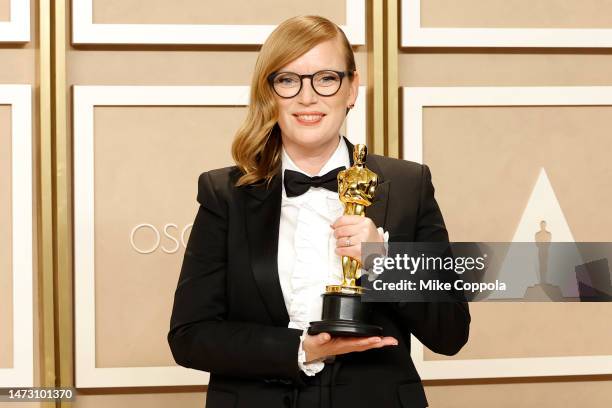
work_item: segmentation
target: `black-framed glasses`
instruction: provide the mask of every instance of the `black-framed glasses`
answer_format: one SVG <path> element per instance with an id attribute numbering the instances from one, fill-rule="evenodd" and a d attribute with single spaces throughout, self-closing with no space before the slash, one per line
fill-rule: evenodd
<path id="1" fill-rule="evenodd" d="M 338 92 L 342 84 L 344 76 L 352 76 L 354 71 L 321 70 L 312 74 L 307 74 L 301 75 L 291 72 L 274 72 L 268 76 L 268 81 L 277 95 L 283 98 L 292 98 L 299 94 L 302 88 L 304 78 L 309 78 L 313 90 L 320 96 L 333 96 Z"/>

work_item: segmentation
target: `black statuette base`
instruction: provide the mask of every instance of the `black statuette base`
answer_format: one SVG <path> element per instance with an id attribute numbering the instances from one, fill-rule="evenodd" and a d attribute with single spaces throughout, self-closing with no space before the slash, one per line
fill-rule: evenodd
<path id="1" fill-rule="evenodd" d="M 369 304 L 361 302 L 361 296 L 357 294 L 331 293 L 325 293 L 323 301 L 322 320 L 313 322 L 312 321 L 307 333 L 313 335 L 323 332 L 326 332 L 333 336 L 352 336 L 359 337 L 382 336 L 382 327 L 374 325 L 368 323 L 370 313 Z"/>

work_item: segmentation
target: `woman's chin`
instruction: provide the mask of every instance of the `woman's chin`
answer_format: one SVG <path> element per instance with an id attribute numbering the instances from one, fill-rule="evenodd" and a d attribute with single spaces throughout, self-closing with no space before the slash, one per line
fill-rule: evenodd
<path id="1" fill-rule="evenodd" d="M 301 145 L 305 147 L 317 147 L 331 142 L 331 140 L 337 141 L 337 137 L 338 133 L 333 136 L 324 136 L 320 129 L 317 131 L 313 130 L 307 130 L 309 131 L 296 132 L 295 136 L 291 138 L 296 144 Z"/>

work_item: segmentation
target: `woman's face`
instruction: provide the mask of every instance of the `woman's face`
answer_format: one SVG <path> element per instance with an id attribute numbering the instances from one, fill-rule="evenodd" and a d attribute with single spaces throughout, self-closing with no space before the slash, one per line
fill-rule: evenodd
<path id="1" fill-rule="evenodd" d="M 282 98 L 275 93 L 279 113 L 278 122 L 284 144 L 309 150 L 319 148 L 328 144 L 337 143 L 339 132 L 345 118 L 347 106 L 355 103 L 359 82 L 357 72 L 355 72 L 352 82 L 348 75 L 343 78 L 340 88 L 337 93 L 331 96 L 321 96 L 314 91 L 311 85 L 311 79 L 304 77 L 300 92 L 292 98 Z M 278 72 L 291 72 L 302 75 L 309 74 L 324 70 L 347 71 L 343 50 L 339 39 L 334 39 L 319 44 L 300 57 L 278 70 Z"/>

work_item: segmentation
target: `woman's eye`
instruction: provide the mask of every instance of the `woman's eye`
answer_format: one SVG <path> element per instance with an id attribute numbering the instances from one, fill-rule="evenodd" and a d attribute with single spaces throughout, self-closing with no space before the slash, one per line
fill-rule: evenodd
<path id="1" fill-rule="evenodd" d="M 281 78 L 277 78 L 276 82 L 282 85 L 293 85 L 297 83 L 296 79 L 292 77 L 279 77 Z"/>
<path id="2" fill-rule="evenodd" d="M 334 83 L 338 81 L 338 78 L 335 76 L 331 75 L 328 75 L 318 78 L 318 82 L 321 84 L 330 84 Z"/>

